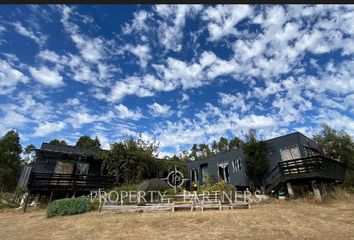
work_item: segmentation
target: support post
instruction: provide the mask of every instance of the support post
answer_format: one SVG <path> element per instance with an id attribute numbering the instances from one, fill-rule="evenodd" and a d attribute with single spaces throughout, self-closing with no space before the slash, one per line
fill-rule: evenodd
<path id="1" fill-rule="evenodd" d="M 294 197 L 294 192 L 292 186 L 293 185 L 289 182 L 287 182 L 287 189 L 289 196 L 290 199 L 293 199 Z"/>
<path id="2" fill-rule="evenodd" d="M 311 182 L 311 183 L 315 197 L 317 201 L 322 202 L 322 198 L 320 189 L 319 188 L 318 184 L 315 180 Z"/>
<path id="3" fill-rule="evenodd" d="M 325 186 L 324 182 L 321 182 L 320 184 L 320 188 L 321 192 L 324 197 L 327 195 L 326 184 Z"/>
<path id="4" fill-rule="evenodd" d="M 26 197 L 23 209 L 23 213 L 27 212 L 26 211 L 27 206 L 30 196 L 30 192 L 29 190 L 27 197 Z"/>
<path id="5" fill-rule="evenodd" d="M 51 191 L 50 198 L 49 199 L 49 203 L 47 204 L 50 204 L 52 200 L 53 195 L 53 191 Z"/>

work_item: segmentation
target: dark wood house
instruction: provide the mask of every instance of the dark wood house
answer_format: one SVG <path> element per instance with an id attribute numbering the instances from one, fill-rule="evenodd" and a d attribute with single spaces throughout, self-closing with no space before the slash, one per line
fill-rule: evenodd
<path id="1" fill-rule="evenodd" d="M 43 143 L 40 149 L 36 149 L 36 158 L 31 168 L 27 183 L 27 190 L 32 194 L 48 196 L 50 201 L 54 195 L 54 197 L 61 197 L 87 194 L 92 190 L 96 190 L 110 187 L 116 180 L 112 177 L 104 175 L 103 176 L 101 168 L 102 160 L 100 156 L 101 149 L 74 147 L 76 146 L 58 145 L 54 145 L 46 143 Z M 27 170 L 22 172 L 28 172 L 28 168 Z"/>
<path id="2" fill-rule="evenodd" d="M 340 183 L 344 181 L 346 170 L 346 165 L 337 159 L 328 158 L 324 157 L 318 144 L 313 140 L 298 132 L 293 133 L 265 141 L 267 158 L 269 163 L 269 170 L 263 180 L 264 190 L 267 193 L 282 188 L 288 189 L 289 193 L 293 191 L 292 186 L 314 185 L 315 186 L 330 183 Z M 201 185 L 205 184 L 207 180 L 212 180 L 212 182 L 223 181 L 235 185 L 238 189 L 249 187 L 250 183 L 246 171 L 246 167 L 245 156 L 242 150 L 240 149 L 219 154 L 188 163 L 188 169 L 191 183 L 195 182 Z"/>

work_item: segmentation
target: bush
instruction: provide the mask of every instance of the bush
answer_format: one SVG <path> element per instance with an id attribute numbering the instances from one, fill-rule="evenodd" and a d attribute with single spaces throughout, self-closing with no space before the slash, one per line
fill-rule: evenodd
<path id="1" fill-rule="evenodd" d="M 230 184 L 228 184 L 221 182 L 217 182 L 219 183 L 205 185 L 199 186 L 198 185 L 197 192 L 198 194 L 203 192 L 204 191 L 210 191 L 208 192 L 218 191 L 223 192 L 221 191 L 230 192 L 235 192 L 236 190 L 234 186 Z"/>
<path id="2" fill-rule="evenodd" d="M 171 188 L 170 187 L 165 181 L 164 181 L 160 179 L 156 178 L 152 179 L 146 180 L 140 183 L 138 190 L 141 191 L 146 191 L 144 192 L 151 191 L 158 191 L 163 192 Z"/>
<path id="3" fill-rule="evenodd" d="M 82 197 L 74 198 L 67 198 L 56 200 L 49 204 L 46 211 L 46 214 L 48 218 L 58 215 L 72 215 L 82 213 L 89 211 L 91 207 L 91 203 L 89 198 L 85 196 L 80 196 Z"/>

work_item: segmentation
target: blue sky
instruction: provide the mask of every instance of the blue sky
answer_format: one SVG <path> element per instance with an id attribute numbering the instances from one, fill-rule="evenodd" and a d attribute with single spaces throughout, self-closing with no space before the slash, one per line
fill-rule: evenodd
<path id="1" fill-rule="evenodd" d="M 249 127 L 256 128 L 260 137 L 266 139 L 299 130 L 309 136 L 318 131 L 321 123 L 326 122 L 338 130 L 345 130 L 354 137 L 354 40 L 354 6 L 306 5 L 128 5 L 36 5 L 13 6 L 7 5 L 0 8 L 0 135 L 14 128 L 20 133 L 22 145 L 33 143 L 38 147 L 44 141 L 49 141 L 54 138 L 63 139 L 72 144 L 82 135 L 98 136 L 104 148 L 108 148 L 110 143 L 141 133 L 142 138 L 159 140 L 161 154 L 169 154 L 187 149 L 194 143 L 209 143 L 221 136 L 238 136 L 242 138 Z"/>

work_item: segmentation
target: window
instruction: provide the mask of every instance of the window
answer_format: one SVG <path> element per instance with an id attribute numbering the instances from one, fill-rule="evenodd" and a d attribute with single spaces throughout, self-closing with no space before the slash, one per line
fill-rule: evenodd
<path id="1" fill-rule="evenodd" d="M 233 172 L 238 172 L 242 171 L 241 163 L 241 159 L 239 158 L 237 158 L 232 161 L 233 168 Z"/>
<path id="2" fill-rule="evenodd" d="M 208 164 L 202 164 L 201 166 L 200 164 L 201 172 L 202 184 L 206 184 L 208 179 L 209 174 L 208 169 Z"/>
<path id="3" fill-rule="evenodd" d="M 195 168 L 191 170 L 191 178 L 192 182 L 196 182 L 197 184 L 198 180 L 198 169 Z"/>
<path id="4" fill-rule="evenodd" d="M 57 161 L 56 168 L 55 166 L 55 171 L 53 172 L 60 174 L 72 174 L 73 172 L 73 166 L 75 166 L 71 163 L 67 162 Z"/>
<path id="5" fill-rule="evenodd" d="M 281 149 L 280 152 L 282 161 L 285 161 L 295 159 L 301 158 L 301 153 L 300 155 L 299 147 L 297 146 L 292 146 L 294 147 L 289 147 Z"/>
<path id="6" fill-rule="evenodd" d="M 218 166 L 218 173 L 219 181 L 227 183 L 229 183 L 229 174 L 228 163 L 226 162 L 222 163 L 219 163 Z"/>
<path id="7" fill-rule="evenodd" d="M 89 163 L 77 163 L 76 168 L 76 174 L 79 175 L 88 175 L 89 167 Z"/>
<path id="8" fill-rule="evenodd" d="M 306 157 L 314 156 L 319 155 L 319 151 L 316 149 L 306 146 L 304 146 L 304 149 Z"/>

